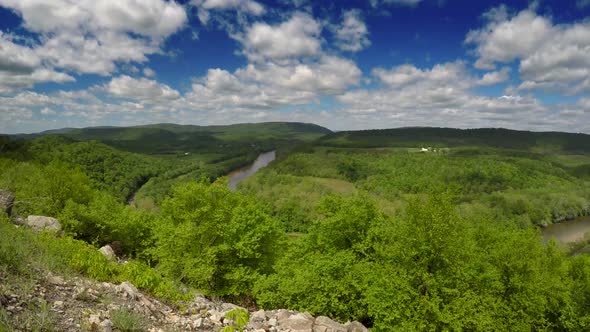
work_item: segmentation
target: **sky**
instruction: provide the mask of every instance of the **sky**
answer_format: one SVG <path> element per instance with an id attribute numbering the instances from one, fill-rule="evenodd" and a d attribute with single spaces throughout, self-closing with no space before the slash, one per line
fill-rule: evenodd
<path id="1" fill-rule="evenodd" d="M 321 0 L 178 0 L 0 0 L 0 133 L 27 133 L 59 128 L 112 125 L 124 126 L 163 122 L 202 125 L 276 121 L 310 122 L 337 130 L 430 126 L 464 128 L 497 127 L 543 131 L 590 132 L 590 0 L 487 1 L 483 0 Z"/>

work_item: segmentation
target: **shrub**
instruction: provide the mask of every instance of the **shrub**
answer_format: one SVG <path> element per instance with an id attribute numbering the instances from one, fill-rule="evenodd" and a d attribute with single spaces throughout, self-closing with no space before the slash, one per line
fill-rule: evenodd
<path id="1" fill-rule="evenodd" d="M 259 276 L 271 272 L 277 247 L 283 237 L 276 222 L 263 212 L 251 198 L 231 191 L 224 185 L 197 183 L 190 183 L 176 188 L 173 198 L 164 201 L 161 212 L 162 219 L 156 227 L 156 246 L 153 251 L 154 257 L 158 260 L 160 269 L 169 276 L 179 279 L 208 293 L 218 295 L 240 295 L 249 294 L 253 283 Z"/>
<path id="2" fill-rule="evenodd" d="M 141 315 L 133 312 L 125 308 L 117 310 L 113 310 L 111 313 L 111 318 L 114 328 L 122 332 L 136 332 L 145 331 L 146 329 L 144 322 L 145 318 Z"/>

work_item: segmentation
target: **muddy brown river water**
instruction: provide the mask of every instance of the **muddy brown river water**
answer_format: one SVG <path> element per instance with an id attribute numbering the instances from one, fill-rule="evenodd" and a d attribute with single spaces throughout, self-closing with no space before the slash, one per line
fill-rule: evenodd
<path id="1" fill-rule="evenodd" d="M 257 171 L 266 166 L 271 162 L 276 159 L 276 151 L 271 151 L 260 154 L 254 162 L 254 163 L 249 166 L 236 170 L 228 174 L 229 181 L 228 186 L 230 189 L 235 191 L 238 183 L 242 181 L 248 177 L 254 175 Z"/>
<path id="2" fill-rule="evenodd" d="M 569 243 L 578 241 L 583 239 L 585 233 L 590 232 L 590 217 L 580 217 L 573 220 L 555 224 L 550 225 L 543 229 L 541 233 L 542 233 L 545 242 L 549 240 L 549 239 L 554 238 L 558 241 L 562 243 Z"/>

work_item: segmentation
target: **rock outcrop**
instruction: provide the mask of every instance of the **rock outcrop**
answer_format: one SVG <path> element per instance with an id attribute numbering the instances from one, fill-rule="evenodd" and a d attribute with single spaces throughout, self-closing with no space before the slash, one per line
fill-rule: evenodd
<path id="1" fill-rule="evenodd" d="M 182 305 L 182 310 L 143 293 L 127 281 L 118 285 L 104 282 L 97 282 L 78 277 L 69 279 L 52 273 L 42 275 L 34 281 L 29 293 L 12 294 L 3 292 L 9 288 L 2 288 L 2 282 L 5 278 L 0 270 L 0 305 L 11 320 L 23 322 L 23 317 L 32 314 L 26 312 L 34 309 L 31 303 L 46 303 L 50 313 L 44 314 L 54 317 L 54 329 L 64 331 L 76 331 L 87 330 L 103 332 L 117 331 L 117 312 L 124 311 L 139 318 L 142 323 L 142 330 L 152 332 L 177 331 L 219 331 L 227 326 L 232 326 L 233 322 L 225 317 L 228 312 L 239 307 L 234 304 L 212 301 L 199 294 L 191 301 Z M 249 324 L 242 329 L 248 332 L 369 332 L 364 326 L 357 322 L 339 323 L 322 316 L 315 318 L 308 313 L 280 309 L 278 310 L 259 310 L 250 313 Z"/>
<path id="2" fill-rule="evenodd" d="M 10 216 L 12 212 L 12 208 L 14 204 L 15 197 L 14 193 L 11 192 L 6 190 L 1 190 L 0 188 L 0 211 L 6 212 L 5 213 L 9 216 Z"/>
<path id="3" fill-rule="evenodd" d="M 45 230 L 49 231 L 58 232 L 61 230 L 61 225 L 57 219 L 50 217 L 29 215 L 25 222 L 26 225 L 37 231 Z"/>

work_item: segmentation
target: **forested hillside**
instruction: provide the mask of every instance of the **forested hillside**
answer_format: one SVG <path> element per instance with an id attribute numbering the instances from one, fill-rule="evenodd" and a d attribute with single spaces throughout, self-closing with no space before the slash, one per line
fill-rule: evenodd
<path id="1" fill-rule="evenodd" d="M 590 152 L 590 135 L 582 134 L 554 132 L 541 132 L 521 131 L 498 128 L 464 129 L 421 127 L 401 128 L 377 130 L 347 131 L 339 132 L 323 136 L 320 141 L 322 145 L 354 148 L 389 147 L 437 147 L 482 146 L 511 149 L 542 151 Z"/>
<path id="2" fill-rule="evenodd" d="M 0 293 L 26 292 L 26 277 L 37 269 L 81 274 L 94 279 L 114 282 L 129 281 L 149 293 L 178 305 L 198 292 L 254 308 L 288 308 L 345 321 L 357 320 L 377 331 L 450 330 L 496 331 L 564 330 L 585 332 L 590 326 L 590 256 L 571 254 L 572 247 L 552 241 L 543 242 L 538 227 L 590 213 L 589 172 L 590 154 L 556 142 L 553 137 L 570 134 L 538 134 L 536 142 L 520 149 L 476 142 L 503 139 L 486 133 L 483 137 L 459 137 L 453 144 L 414 145 L 431 139 L 417 131 L 411 146 L 403 147 L 407 142 L 361 134 L 363 143 L 333 144 L 335 134 L 283 150 L 276 161 L 239 185 L 237 193 L 227 188 L 227 179 L 218 177 L 224 165 L 199 154 L 169 156 L 131 153 L 97 141 L 78 141 L 70 137 L 50 135 L 27 141 L 1 140 L 0 189 L 15 193 L 13 213 L 0 216 L 0 277 L 9 282 L 0 286 Z M 58 219 L 64 234 L 59 237 L 43 232 L 38 236 L 23 227 L 13 227 L 29 215 L 51 216 Z M 149 179 L 142 189 L 151 200 L 148 209 L 125 204 L 130 192 Z M 121 257 L 131 262 L 117 265 L 97 252 L 97 247 L 118 243 Z M 0 326 L 11 326 L 4 311 L 0 305 Z M 585 136 L 573 134 L 571 141 L 583 141 Z"/>

